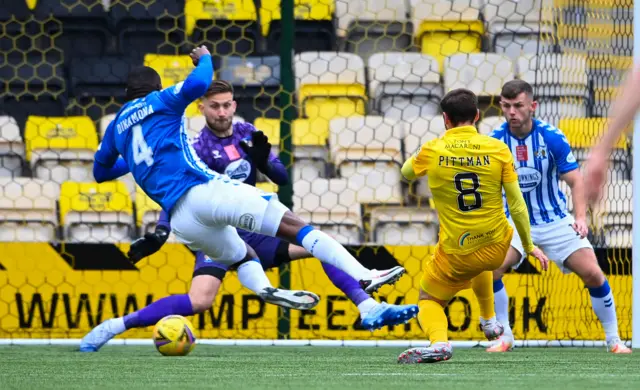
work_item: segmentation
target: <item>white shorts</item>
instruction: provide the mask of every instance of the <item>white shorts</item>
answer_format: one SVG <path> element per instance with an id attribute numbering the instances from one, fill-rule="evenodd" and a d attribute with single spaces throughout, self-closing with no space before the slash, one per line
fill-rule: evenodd
<path id="1" fill-rule="evenodd" d="M 558 221 L 555 221 L 549 224 L 535 226 L 531 226 L 531 234 L 533 243 L 548 255 L 546 256 L 558 266 L 563 273 L 567 274 L 572 272 L 563 265 L 567 258 L 576 251 L 583 248 L 592 248 L 591 244 L 587 238 L 581 238 L 571 226 L 575 221 L 572 216 L 568 216 Z M 519 252 L 522 256 L 517 265 L 512 268 L 516 269 L 526 258 L 523 245 L 513 222 L 510 218 L 509 222 L 514 228 L 514 234 L 510 245 Z"/>
<path id="2" fill-rule="evenodd" d="M 176 203 L 171 215 L 172 230 L 178 240 L 194 251 L 201 251 L 210 258 L 226 265 L 231 265 L 245 259 L 247 253 L 246 244 L 239 236 L 235 227 L 245 230 L 271 236 L 276 236 L 282 218 L 288 209 L 278 201 L 276 194 L 265 192 L 257 188 L 220 175 L 207 183 L 193 187 Z"/>

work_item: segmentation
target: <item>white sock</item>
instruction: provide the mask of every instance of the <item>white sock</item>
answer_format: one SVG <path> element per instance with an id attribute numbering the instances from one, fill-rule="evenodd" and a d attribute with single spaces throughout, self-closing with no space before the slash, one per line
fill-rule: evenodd
<path id="1" fill-rule="evenodd" d="M 513 337 L 513 333 L 509 323 L 509 315 L 508 311 L 509 299 L 505 288 L 501 280 L 497 281 L 494 281 L 494 300 L 496 316 L 497 320 L 503 325 L 505 335 Z"/>
<path id="2" fill-rule="evenodd" d="M 345 272 L 358 281 L 365 279 L 370 276 L 370 271 L 359 263 L 343 246 L 323 232 L 315 229 L 308 232 L 302 240 L 302 246 L 310 253 L 321 261 L 334 266 Z"/>
<path id="3" fill-rule="evenodd" d="M 112 333 L 119 334 L 123 333 L 126 329 L 124 321 L 124 317 L 120 317 L 114 319 L 109 322 L 109 329 Z"/>
<path id="4" fill-rule="evenodd" d="M 260 262 L 257 260 L 251 260 L 240 265 L 237 270 L 238 277 L 242 285 L 257 294 L 266 288 L 273 287 L 265 273 Z"/>
<path id="5" fill-rule="evenodd" d="M 594 288 L 589 288 L 593 310 L 600 321 L 605 331 L 606 339 L 608 341 L 613 338 L 618 338 L 618 326 L 615 305 L 611 290 L 607 280 L 606 279 L 602 286 Z"/>
<path id="6" fill-rule="evenodd" d="M 372 298 L 369 298 L 357 305 L 358 311 L 359 309 L 361 319 L 364 319 L 369 312 L 379 304 L 379 303 Z"/>

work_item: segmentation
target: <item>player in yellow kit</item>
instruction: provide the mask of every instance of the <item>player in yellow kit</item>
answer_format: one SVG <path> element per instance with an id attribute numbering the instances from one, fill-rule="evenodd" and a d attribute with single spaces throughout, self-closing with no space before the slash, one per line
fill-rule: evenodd
<path id="1" fill-rule="evenodd" d="M 398 357 L 398 363 L 424 363 L 448 360 L 452 355 L 452 348 L 447 336 L 447 318 L 443 309 L 460 290 L 472 288 L 479 302 L 481 313 L 481 326 L 487 338 L 491 340 L 500 336 L 503 331 L 502 325 L 495 319 L 492 271 L 500 267 L 510 246 L 513 231 L 507 220 L 503 207 L 502 189 L 504 189 L 512 218 L 524 245 L 525 251 L 537 258 L 546 270 L 549 261 L 542 251 L 534 246 L 531 239 L 528 212 L 519 186 L 512 155 L 506 144 L 498 140 L 478 133 L 474 125 L 478 119 L 477 98 L 474 93 L 466 89 L 458 89 L 448 92 L 440 102 L 447 132 L 439 138 L 425 143 L 417 153 L 406 161 L 402 169 L 403 176 L 409 180 L 425 175 L 429 175 L 429 183 L 440 222 L 439 240 L 434 254 L 427 262 L 421 282 L 418 321 L 430 340 L 430 347 L 409 349 Z"/>

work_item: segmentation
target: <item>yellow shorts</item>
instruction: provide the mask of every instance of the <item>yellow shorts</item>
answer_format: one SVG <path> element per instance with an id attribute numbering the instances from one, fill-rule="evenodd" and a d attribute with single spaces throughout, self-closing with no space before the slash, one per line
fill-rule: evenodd
<path id="1" fill-rule="evenodd" d="M 483 272 L 496 270 L 504 263 L 513 235 L 513 231 L 511 227 L 502 241 L 485 246 L 471 253 L 462 255 L 444 253 L 437 245 L 435 252 L 427 262 L 420 284 L 423 291 L 431 296 L 444 301 L 449 301 L 460 291 L 471 287 L 471 280 Z"/>

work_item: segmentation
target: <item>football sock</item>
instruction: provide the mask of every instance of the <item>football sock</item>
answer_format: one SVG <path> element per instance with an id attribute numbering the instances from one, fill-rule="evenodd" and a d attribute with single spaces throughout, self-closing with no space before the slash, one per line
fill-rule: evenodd
<path id="1" fill-rule="evenodd" d="M 480 307 L 480 315 L 484 320 L 495 317 L 493 290 L 493 277 L 491 271 L 486 271 L 472 279 L 471 285 Z"/>
<path id="2" fill-rule="evenodd" d="M 150 326 L 155 324 L 161 319 L 169 315 L 174 315 L 189 316 L 195 314 L 189 297 L 186 293 L 179 295 L 173 295 L 166 297 L 154 302 L 138 311 L 124 316 L 124 324 L 126 329 Z"/>
<path id="3" fill-rule="evenodd" d="M 509 307 L 509 299 L 506 290 L 501 278 L 493 282 L 493 287 L 495 307 L 496 317 L 499 322 L 503 325 L 504 329 L 504 334 L 510 336 L 514 335 L 509 323 L 509 317 L 508 313 Z"/>
<path id="4" fill-rule="evenodd" d="M 326 274 L 333 284 L 338 288 L 356 305 L 358 305 L 371 297 L 361 288 L 361 287 L 358 281 L 340 269 L 327 263 L 321 262 L 323 268 Z"/>
<path id="5" fill-rule="evenodd" d="M 266 288 L 273 287 L 265 273 L 259 260 L 257 259 L 252 259 L 241 264 L 237 269 L 238 278 L 242 285 L 257 294 Z"/>
<path id="6" fill-rule="evenodd" d="M 371 272 L 359 263 L 343 246 L 323 232 L 313 229 L 309 224 L 299 231 L 296 238 L 299 245 L 304 247 L 310 253 L 321 261 L 334 266 L 345 272 L 358 281 L 368 278 Z"/>
<path id="7" fill-rule="evenodd" d="M 588 289 L 591 297 L 592 306 L 595 313 L 599 319 L 605 331 L 607 341 L 618 336 L 618 327 L 614 299 L 608 281 L 605 279 L 604 283 L 599 287 L 591 288 Z"/>
<path id="8" fill-rule="evenodd" d="M 429 338 L 432 345 L 438 342 L 448 342 L 448 321 L 443 308 L 439 303 L 429 300 L 420 300 L 418 304 L 419 308 L 418 319 L 420 326 Z"/>

